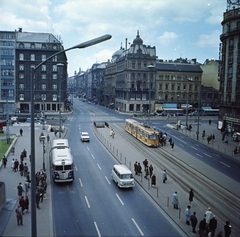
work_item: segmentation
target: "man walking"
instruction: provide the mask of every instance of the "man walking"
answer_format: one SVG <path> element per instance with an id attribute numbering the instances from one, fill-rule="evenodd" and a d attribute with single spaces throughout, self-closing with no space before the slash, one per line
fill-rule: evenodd
<path id="1" fill-rule="evenodd" d="M 210 219 L 209 226 L 211 233 L 211 237 L 214 237 L 216 228 L 217 228 L 217 221 L 215 217 L 215 215 L 212 215 L 214 216 Z"/>
<path id="2" fill-rule="evenodd" d="M 178 209 L 179 202 L 177 192 L 175 192 L 174 194 L 173 192 L 172 199 L 172 203 L 174 207 L 174 209 Z"/>
<path id="3" fill-rule="evenodd" d="M 20 206 L 19 204 L 16 210 L 15 209 L 17 220 L 17 224 L 19 225 L 23 225 L 23 220 L 22 211 Z"/>
<path id="4" fill-rule="evenodd" d="M 6 167 L 7 161 L 7 157 L 6 159 L 5 154 L 2 160 L 3 166 L 5 169 Z"/>
<path id="5" fill-rule="evenodd" d="M 164 169 L 162 176 L 163 183 L 165 183 L 167 179 L 166 169 L 165 171 Z"/>
<path id="6" fill-rule="evenodd" d="M 186 222 L 187 225 L 190 225 L 190 220 L 191 214 L 190 210 L 191 206 L 189 205 L 188 205 L 185 212 Z"/>
<path id="7" fill-rule="evenodd" d="M 23 131 L 22 127 L 19 132 L 20 132 L 20 136 L 22 136 L 23 132 Z"/>
<path id="8" fill-rule="evenodd" d="M 196 234 L 197 233 L 195 228 L 196 228 L 198 221 L 196 216 L 196 212 L 193 212 L 193 215 L 191 215 L 190 219 L 192 227 L 192 233 Z"/>

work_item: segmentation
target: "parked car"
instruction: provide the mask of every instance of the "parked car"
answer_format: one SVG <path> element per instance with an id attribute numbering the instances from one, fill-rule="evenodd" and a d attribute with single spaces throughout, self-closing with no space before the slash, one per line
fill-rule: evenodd
<path id="1" fill-rule="evenodd" d="M 82 142 L 86 141 L 84 142 L 90 142 L 90 137 L 88 133 L 89 132 L 81 132 L 80 134 L 80 138 Z"/>
<path id="2" fill-rule="evenodd" d="M 236 132 L 232 135 L 233 141 L 238 141 L 236 142 L 240 141 L 240 133 Z"/>

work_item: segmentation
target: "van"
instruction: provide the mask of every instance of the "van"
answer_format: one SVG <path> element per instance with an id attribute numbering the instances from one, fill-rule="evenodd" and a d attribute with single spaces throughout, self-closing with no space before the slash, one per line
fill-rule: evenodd
<path id="1" fill-rule="evenodd" d="M 232 135 L 233 141 L 235 141 L 239 142 L 240 140 L 240 133 L 236 132 Z"/>
<path id="2" fill-rule="evenodd" d="M 134 178 L 133 177 L 132 173 L 127 166 L 123 165 L 114 165 L 112 169 L 112 178 L 114 182 L 119 186 L 117 187 L 124 188 L 130 188 L 134 186 L 135 186 Z"/>

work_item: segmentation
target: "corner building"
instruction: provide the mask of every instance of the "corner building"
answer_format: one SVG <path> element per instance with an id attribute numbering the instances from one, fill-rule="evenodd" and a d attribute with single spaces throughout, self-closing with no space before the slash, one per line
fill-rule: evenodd
<path id="1" fill-rule="evenodd" d="M 239 0 L 228 0 L 227 11 L 223 14 L 222 29 L 222 34 L 220 35 L 221 45 L 220 43 L 219 66 L 220 95 L 220 105 L 219 109 L 220 113 L 218 124 L 218 128 L 229 132 L 237 131 L 240 132 L 240 4 Z"/>

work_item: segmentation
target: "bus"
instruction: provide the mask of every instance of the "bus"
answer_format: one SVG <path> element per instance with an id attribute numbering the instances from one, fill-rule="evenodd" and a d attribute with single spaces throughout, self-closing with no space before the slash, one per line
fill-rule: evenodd
<path id="1" fill-rule="evenodd" d="M 200 109 L 199 112 L 199 116 L 219 116 L 219 109 Z M 198 116 L 198 112 L 197 110 L 193 112 L 189 115 Z"/>
<path id="2" fill-rule="evenodd" d="M 52 163 L 52 177 L 54 182 L 72 182 L 74 179 L 74 167 L 73 158 L 71 154 L 69 144 L 67 139 L 54 139 L 53 142 L 50 152 L 50 155 Z"/>
<path id="3" fill-rule="evenodd" d="M 144 124 L 132 119 L 126 119 L 125 122 L 125 131 L 126 131 L 143 143 L 148 146 L 151 147 L 158 147 L 159 143 L 159 132 L 157 131 L 153 128 L 145 124 Z"/>
<path id="4" fill-rule="evenodd" d="M 172 116 L 182 116 L 184 115 L 184 111 L 183 109 L 171 108 L 164 108 L 162 114 L 164 116 L 169 116 L 167 115 Z"/>

